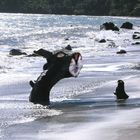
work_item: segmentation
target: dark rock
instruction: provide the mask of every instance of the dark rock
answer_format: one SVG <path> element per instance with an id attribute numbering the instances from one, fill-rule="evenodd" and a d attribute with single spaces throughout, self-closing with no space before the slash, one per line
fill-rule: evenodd
<path id="1" fill-rule="evenodd" d="M 140 32 L 134 32 L 134 34 L 140 34 Z"/>
<path id="2" fill-rule="evenodd" d="M 136 43 L 132 43 L 132 45 L 139 45 L 140 43 L 140 42 L 134 42 Z"/>
<path id="3" fill-rule="evenodd" d="M 17 49 L 13 49 L 11 50 L 10 50 L 9 54 L 12 55 L 28 55 L 26 53 L 21 51 L 22 50 Z"/>
<path id="4" fill-rule="evenodd" d="M 72 50 L 72 47 L 69 45 L 68 44 L 65 48 L 65 49 L 70 50 Z"/>
<path id="5" fill-rule="evenodd" d="M 124 50 L 120 50 L 116 53 L 119 54 L 123 54 L 128 53 Z"/>
<path id="6" fill-rule="evenodd" d="M 116 26 L 114 26 L 113 31 L 119 31 L 119 28 Z"/>
<path id="7" fill-rule="evenodd" d="M 137 39 L 139 37 L 135 34 L 133 34 L 132 38 L 135 39 Z"/>
<path id="8" fill-rule="evenodd" d="M 104 39 L 102 39 L 98 42 L 101 43 L 105 43 L 107 41 Z"/>
<path id="9" fill-rule="evenodd" d="M 110 22 L 109 23 L 107 22 L 103 24 L 106 30 L 113 30 L 114 26 L 115 26 L 114 23 Z"/>
<path id="10" fill-rule="evenodd" d="M 68 39 L 70 38 L 65 38 L 66 41 L 70 40 Z"/>
<path id="11" fill-rule="evenodd" d="M 120 28 L 131 29 L 133 29 L 133 24 L 129 22 L 125 22 L 125 24 L 124 22 Z"/>
<path id="12" fill-rule="evenodd" d="M 129 98 L 130 97 L 126 94 L 124 85 L 124 81 L 120 80 L 118 80 L 118 84 L 114 93 L 115 96 L 116 94 L 116 98 L 119 99 L 123 99 L 124 100 Z"/>
<path id="13" fill-rule="evenodd" d="M 117 26 L 116 27 L 114 23 L 110 22 L 105 22 L 107 23 L 103 23 L 100 27 L 100 29 L 110 30 L 115 31 L 119 31 L 119 28 Z"/>
<path id="14" fill-rule="evenodd" d="M 134 32 L 133 36 L 131 37 L 134 39 L 140 39 L 140 33 L 138 32 Z"/>

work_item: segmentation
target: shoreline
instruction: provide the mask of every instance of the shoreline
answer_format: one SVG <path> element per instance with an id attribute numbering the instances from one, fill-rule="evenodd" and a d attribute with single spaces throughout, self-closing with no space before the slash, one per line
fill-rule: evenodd
<path id="1" fill-rule="evenodd" d="M 7 109 L 9 108 L 8 105 L 16 104 L 22 106 L 18 109 L 15 107 L 17 115 L 23 116 L 23 121 L 20 121 L 22 117 L 14 124 L 8 126 L 1 130 L 1 137 L 7 140 L 12 139 L 17 140 L 20 138 L 24 139 L 29 138 L 32 140 L 42 139 L 53 140 L 60 140 L 58 139 L 65 140 L 66 138 L 69 140 L 71 139 L 70 135 L 73 135 L 73 140 L 81 139 L 82 140 L 90 140 L 94 137 L 97 140 L 102 140 L 100 139 L 109 140 L 107 139 L 116 140 L 129 140 L 129 138 L 135 140 L 140 136 L 139 131 L 140 125 L 139 121 L 140 111 L 140 105 L 139 100 L 140 96 L 139 94 L 140 88 L 139 86 L 140 76 L 136 75 L 137 76 L 133 76 L 121 77 L 125 81 L 126 87 L 126 93 L 130 96 L 128 100 L 121 102 L 117 102 L 113 93 L 116 86 L 116 80 L 112 80 L 104 83 L 91 92 L 83 93 L 85 94 L 75 96 L 70 99 L 68 99 L 58 102 L 53 102 L 53 105 L 51 109 L 45 109 L 40 106 L 39 108 L 35 105 L 31 105 L 31 102 L 27 104 L 27 100 L 17 104 L 16 101 L 14 102 L 7 103 Z M 34 134 L 37 138 L 33 137 Z"/>
<path id="2" fill-rule="evenodd" d="M 20 12 L 0 12 L 0 14 L 7 14 L 22 15 L 49 15 L 64 16 L 78 16 L 93 17 L 111 17 L 118 18 L 116 17 L 121 18 L 129 18 L 127 19 L 132 18 L 130 19 L 140 18 L 140 16 L 118 16 L 116 15 L 117 16 L 109 15 L 88 15 L 84 14 L 86 15 L 82 14 L 78 15 L 74 14 L 70 15 L 72 14 L 57 14 L 49 13 L 51 14 L 47 13 L 43 14 L 45 13 L 26 13 L 22 12 L 24 13 Z"/>
<path id="3" fill-rule="evenodd" d="M 85 126 L 83 124 L 83 127 L 78 131 L 78 127 L 77 129 L 77 133 L 80 133 L 79 131 L 83 131 L 87 137 L 86 136 L 80 137 L 84 140 L 89 140 L 93 137 L 98 140 L 104 139 L 105 140 L 111 139 L 112 140 L 129 140 L 133 139 L 134 140 L 138 140 L 139 136 L 140 136 L 139 132 L 140 128 L 140 123 L 136 123 L 140 120 L 139 116 L 140 116 L 140 108 L 139 97 L 138 99 L 132 94 L 137 94 L 140 89 L 138 84 L 140 80 L 140 77 L 134 76 L 125 79 L 127 85 L 126 86 L 127 91 L 130 96 L 128 100 L 120 102 L 115 101 L 115 97 L 112 91 L 112 95 L 110 95 L 110 100 L 108 101 L 105 100 L 105 96 L 108 98 L 109 94 L 104 96 L 104 100 L 98 102 L 95 98 L 96 102 L 93 101 L 83 105 L 79 106 L 84 109 L 88 106 L 87 108 L 93 113 L 89 114 L 89 116 L 85 114 L 84 116 L 91 117 Z M 109 88 L 108 85 L 111 82 L 106 83 L 95 91 L 96 93 L 92 96 L 95 96 L 103 90 L 107 93 L 109 93 L 114 85 L 114 84 L 109 85 Z M 135 80 L 135 87 L 138 91 L 135 90 L 131 85 L 132 83 L 132 86 Z M 73 134 L 72 133 L 71 131 L 63 135 L 70 135 L 69 133 Z M 86 101 L 87 100 L 86 95 L 79 95 L 81 96 L 85 96 Z M 98 120 L 95 116 L 100 116 Z M 102 111 L 104 112 L 103 116 L 101 115 Z M 97 121 L 92 121 L 91 119 L 95 119 Z M 60 135 L 60 139 L 61 139 L 63 140 L 63 139 Z M 94 116 L 93 118 L 93 116 L 94 111 L 95 112 Z M 85 129 L 85 128 L 89 129 L 89 131 Z M 112 105 L 110 107 L 109 103 L 110 104 Z M 102 94 L 100 97 L 102 98 Z M 99 114 L 97 113 L 99 110 Z M 83 113 L 79 113 L 82 114 L 83 117 Z M 76 132 L 73 131 L 74 134 Z M 74 138 L 74 140 L 78 139 Z M 75 107 L 78 108 L 78 106 Z"/>

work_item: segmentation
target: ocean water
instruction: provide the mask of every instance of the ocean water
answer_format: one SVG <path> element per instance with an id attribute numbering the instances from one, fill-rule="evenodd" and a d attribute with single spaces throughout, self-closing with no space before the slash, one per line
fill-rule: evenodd
<path id="1" fill-rule="evenodd" d="M 90 140 L 94 135 L 94 140 L 107 139 L 113 140 L 118 138 L 119 132 L 113 132 L 112 135 L 109 135 L 113 126 L 116 131 L 121 126 L 133 124 L 133 121 L 139 119 L 131 115 L 125 123 L 124 119 L 129 114 L 133 114 L 138 115 L 140 104 L 139 88 L 138 84 L 140 81 L 140 45 L 133 45 L 131 43 L 140 42 L 140 40 L 133 40 L 132 36 L 134 32 L 140 32 L 140 18 L 122 17 L 74 16 L 61 15 L 19 14 L 0 13 L 0 18 L 0 113 L 0 139 L 9 140 L 16 140 L 20 139 L 25 140 L 29 139 L 34 140 L 57 140 L 62 139 Z M 51 92 L 51 108 L 41 106 L 32 104 L 28 100 L 31 89 L 28 83 L 31 80 L 35 80 L 42 71 L 42 67 L 46 60 L 40 57 L 14 56 L 9 56 L 9 51 L 12 49 L 20 49 L 28 54 L 32 54 L 34 50 L 37 50 L 41 48 L 51 51 L 63 48 L 69 44 L 72 46 L 73 50 L 81 53 L 83 58 L 83 68 L 80 74 L 77 78 L 70 78 L 62 80 L 54 86 Z M 130 95 L 130 99 L 126 102 L 117 103 L 113 92 L 115 89 L 117 79 L 123 79 L 126 83 L 126 89 Z M 100 30 L 100 25 L 110 21 L 115 23 L 119 27 L 126 21 L 132 22 L 134 25 L 133 30 L 120 29 L 119 32 Z M 128 53 L 120 55 L 115 53 L 121 49 L 125 49 Z M 107 43 L 98 43 L 102 39 L 106 39 Z"/>

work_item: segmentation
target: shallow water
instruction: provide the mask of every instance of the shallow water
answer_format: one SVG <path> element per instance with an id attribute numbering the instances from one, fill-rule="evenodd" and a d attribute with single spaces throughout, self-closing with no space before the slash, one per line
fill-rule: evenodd
<path id="1" fill-rule="evenodd" d="M 139 76 L 140 72 L 140 63 L 139 59 L 140 55 L 140 45 L 133 45 L 131 44 L 137 41 L 132 39 L 132 35 L 136 31 L 140 32 L 140 18 L 116 17 L 103 17 L 81 16 L 76 16 L 42 15 L 20 14 L 4 14 L 0 14 L 0 98 L 0 139 L 9 140 L 13 139 L 16 140 L 22 139 L 23 140 L 29 139 L 34 140 L 49 140 L 68 139 L 90 140 L 94 137 L 95 140 L 105 139 L 103 140 L 115 140 L 124 138 L 137 140 L 138 134 L 139 133 L 133 134 L 128 137 L 126 132 L 130 132 L 131 129 L 139 128 L 139 124 L 133 125 L 139 121 L 139 109 L 140 105 L 139 84 L 140 80 Z M 28 54 L 32 54 L 33 51 L 42 48 L 52 51 L 63 48 L 69 44 L 73 47 L 73 51 L 79 51 L 83 57 L 83 68 L 78 78 L 70 78 L 62 80 L 54 86 L 51 92 L 51 107 L 45 107 L 33 104 L 28 101 L 28 99 L 31 89 L 28 83 L 31 79 L 35 80 L 42 71 L 42 67 L 46 60 L 40 57 L 10 56 L 9 52 L 12 48 L 16 48 L 20 49 Z M 120 27 L 123 22 L 128 21 L 132 22 L 134 25 L 134 30 L 128 30 L 122 29 L 118 32 L 99 30 L 99 27 L 102 23 L 112 21 Z M 126 84 L 126 91 L 131 98 L 126 101 L 117 102 L 113 93 L 116 87 L 116 81 L 120 79 L 124 80 Z M 115 53 L 120 49 L 125 49 L 128 53 L 120 55 Z M 105 43 L 98 43 L 99 39 L 104 39 L 109 40 Z M 119 131 L 124 132 L 122 135 Z"/>

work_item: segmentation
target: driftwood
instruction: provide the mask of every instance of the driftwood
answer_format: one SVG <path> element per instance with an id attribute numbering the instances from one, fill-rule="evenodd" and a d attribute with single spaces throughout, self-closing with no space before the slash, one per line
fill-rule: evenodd
<path id="1" fill-rule="evenodd" d="M 32 86 L 32 90 L 31 91 L 29 100 L 34 103 L 36 104 L 49 105 L 50 103 L 50 92 L 53 86 L 60 80 L 64 78 L 73 77 L 77 77 L 82 67 L 81 61 L 82 59 L 81 54 L 77 52 L 73 53 L 72 52 L 71 50 L 63 49 L 52 53 L 43 49 L 42 49 L 33 52 L 35 53 L 42 56 L 47 59 L 47 63 L 43 66 L 44 71 L 42 73 L 35 82 L 30 81 L 30 85 Z"/>

